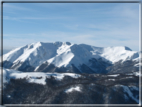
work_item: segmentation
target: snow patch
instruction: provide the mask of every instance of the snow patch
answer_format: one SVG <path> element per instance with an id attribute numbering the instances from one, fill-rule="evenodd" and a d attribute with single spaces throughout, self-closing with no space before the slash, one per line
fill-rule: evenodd
<path id="1" fill-rule="evenodd" d="M 9 95 L 6 97 L 10 98 L 12 96 Z"/>
<path id="2" fill-rule="evenodd" d="M 139 67 L 140 63 L 138 63 L 133 66 L 138 67 Z"/>
<path id="3" fill-rule="evenodd" d="M 125 78 L 134 78 L 131 76 L 127 77 Z"/>
<path id="4" fill-rule="evenodd" d="M 113 75 L 106 75 L 112 77 L 116 77 L 120 75 L 121 74 L 117 74 Z"/>
<path id="5" fill-rule="evenodd" d="M 135 75 L 132 73 L 127 73 L 129 74 L 125 74 L 128 75 Z"/>
<path id="6" fill-rule="evenodd" d="M 141 73 L 139 72 L 134 72 L 133 74 L 136 76 L 141 76 Z"/>
<path id="7" fill-rule="evenodd" d="M 72 87 L 64 91 L 67 93 L 69 93 L 75 91 L 81 92 L 81 90 L 79 86 L 75 86 L 77 87 Z"/>
<path id="8" fill-rule="evenodd" d="M 107 80 L 114 81 L 115 81 L 115 79 L 109 79 Z"/>

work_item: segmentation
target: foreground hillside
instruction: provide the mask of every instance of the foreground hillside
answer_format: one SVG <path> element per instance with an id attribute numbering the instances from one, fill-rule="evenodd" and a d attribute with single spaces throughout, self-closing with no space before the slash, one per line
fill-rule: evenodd
<path id="1" fill-rule="evenodd" d="M 6 104 L 138 104 L 139 102 L 139 73 L 115 74 L 104 75 L 100 74 L 66 74 L 62 73 L 58 74 L 48 74 L 40 75 L 36 73 L 30 74 L 32 73 L 25 73 L 27 74 L 22 73 L 23 76 L 20 77 L 21 73 L 17 72 L 13 73 L 9 73 L 9 76 L 6 74 L 9 79 L 10 80 L 6 79 L 4 84 L 3 97 L 3 103 Z"/>

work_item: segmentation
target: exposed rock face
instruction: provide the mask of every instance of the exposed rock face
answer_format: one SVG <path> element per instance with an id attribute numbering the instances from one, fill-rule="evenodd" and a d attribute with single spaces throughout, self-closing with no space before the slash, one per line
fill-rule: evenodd
<path id="1" fill-rule="evenodd" d="M 35 68 L 36 67 L 31 66 L 29 63 L 29 61 L 24 61 L 26 62 L 19 62 L 15 64 L 14 64 L 9 68 L 13 69 L 26 72 L 33 72 Z M 6 68 L 6 67 L 5 66 L 5 68 Z"/>
<path id="2" fill-rule="evenodd" d="M 128 60 L 123 62 L 121 61 L 117 62 L 111 66 L 107 67 L 106 70 L 110 71 L 107 73 L 123 73 L 134 72 L 138 72 L 139 70 L 139 66 L 135 66 L 136 64 L 140 64 L 139 63 L 138 61 Z"/>

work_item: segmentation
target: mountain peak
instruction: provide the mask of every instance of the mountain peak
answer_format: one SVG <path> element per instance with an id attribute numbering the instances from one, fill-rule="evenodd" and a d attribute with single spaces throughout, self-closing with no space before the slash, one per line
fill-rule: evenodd
<path id="1" fill-rule="evenodd" d="M 124 45 L 125 50 L 127 50 L 132 51 L 129 47 L 125 46 Z"/>
<path id="2" fill-rule="evenodd" d="M 28 45 L 27 45 L 29 49 L 36 47 L 38 47 L 42 46 L 42 42 L 34 42 L 36 43 L 32 43 Z"/>
<path id="3" fill-rule="evenodd" d="M 66 42 L 67 45 L 71 45 L 71 43 L 70 42 Z"/>
<path id="4" fill-rule="evenodd" d="M 63 44 L 63 42 L 57 41 L 53 43 L 55 45 L 59 47 Z"/>

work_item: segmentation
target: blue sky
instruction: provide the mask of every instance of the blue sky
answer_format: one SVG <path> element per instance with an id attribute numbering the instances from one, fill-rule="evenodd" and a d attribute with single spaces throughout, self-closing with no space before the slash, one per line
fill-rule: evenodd
<path id="1" fill-rule="evenodd" d="M 43 42 L 67 41 L 78 44 L 82 43 L 89 44 L 95 46 L 101 47 L 114 46 L 127 46 L 135 51 L 139 50 L 139 3 L 3 3 L 3 38 L 4 45 L 3 43 L 4 50 L 8 50 L 34 42 L 42 41 Z"/>

